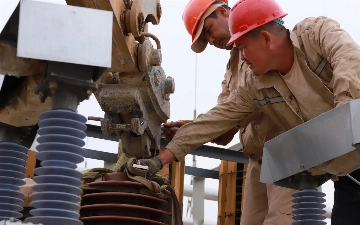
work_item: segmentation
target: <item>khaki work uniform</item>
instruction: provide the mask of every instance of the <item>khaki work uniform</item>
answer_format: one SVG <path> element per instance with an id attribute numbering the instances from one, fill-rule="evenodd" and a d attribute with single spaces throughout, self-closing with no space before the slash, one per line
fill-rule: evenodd
<path id="1" fill-rule="evenodd" d="M 298 23 L 289 34 L 295 50 L 295 58 L 293 67 L 291 71 L 291 76 L 301 80 L 305 80 L 306 90 L 312 91 L 303 93 L 292 89 L 291 82 L 284 80 L 283 76 L 276 71 L 271 71 L 263 75 L 255 76 L 250 69 L 246 69 L 240 79 L 236 90 L 230 93 L 229 97 L 204 114 L 199 115 L 197 119 L 193 122 L 185 125 L 179 129 L 173 139 L 166 148 L 170 150 L 178 160 L 182 158 L 193 150 L 236 126 L 246 127 L 252 120 L 260 118 L 264 113 L 274 124 L 267 123 L 266 130 L 261 130 L 266 134 L 265 141 L 275 137 L 284 132 L 299 125 L 312 118 L 349 101 L 360 98 L 360 46 L 355 43 L 347 32 L 343 30 L 337 22 L 329 18 L 323 17 L 316 18 L 308 18 Z M 318 75 L 313 72 L 325 58 L 328 63 Z M 318 100 L 315 104 L 312 98 L 315 94 Z M 272 221 L 266 224 L 274 224 Z"/>
<path id="2" fill-rule="evenodd" d="M 266 137 L 264 132 L 271 121 L 268 120 L 264 114 L 250 123 L 245 129 L 241 128 L 240 131 L 240 139 L 243 146 L 243 152 L 249 159 L 245 180 L 242 211 L 241 218 L 241 224 L 244 225 L 279 224 L 292 224 L 292 194 L 296 191 L 294 190 L 273 185 L 261 183 L 260 180 L 260 170 L 263 145 Z M 218 97 L 218 103 L 222 102 L 229 96 L 232 91 L 236 90 L 237 84 L 242 73 L 247 67 L 239 57 L 239 49 L 234 47 L 231 51 L 226 73 L 222 82 L 222 91 Z"/>

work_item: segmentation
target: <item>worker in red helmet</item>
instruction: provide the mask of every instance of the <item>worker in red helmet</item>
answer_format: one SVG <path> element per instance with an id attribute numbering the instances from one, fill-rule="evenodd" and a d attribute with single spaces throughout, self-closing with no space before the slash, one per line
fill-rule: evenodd
<path id="1" fill-rule="evenodd" d="M 192 43 L 191 48 L 195 53 L 201 53 L 207 46 L 208 42 L 218 48 L 223 49 L 231 50 L 233 46 L 227 46 L 227 43 L 231 36 L 228 26 L 228 19 L 230 12 L 230 7 L 227 5 L 228 1 L 226 0 L 221 1 L 209 0 L 191 0 L 187 5 L 184 11 L 183 16 L 183 21 L 187 31 L 191 35 L 192 39 Z M 210 30 L 209 23 L 216 26 L 215 28 L 215 32 Z M 208 29 L 206 36 L 203 30 L 204 26 Z M 212 18 L 212 21 L 210 23 L 209 20 L 208 19 Z"/>
<path id="2" fill-rule="evenodd" d="M 266 223 L 279 224 L 283 223 L 292 224 L 292 194 L 296 191 L 292 189 L 266 184 L 260 182 L 260 174 L 263 140 L 266 139 L 266 133 L 268 125 L 271 122 L 267 116 L 261 116 L 253 121 L 244 129 L 240 128 L 240 139 L 243 146 L 243 154 L 249 157 L 249 161 L 246 173 L 245 180 L 242 211 L 241 216 L 241 224 L 246 225 L 268 224 Z M 230 7 L 225 2 L 210 0 L 191 0 L 186 7 L 183 14 L 183 21 L 188 32 L 192 38 L 192 43 L 191 48 L 194 52 L 199 53 L 205 49 L 208 43 L 220 49 L 230 50 L 230 58 L 227 65 L 224 79 L 222 82 L 222 91 L 218 97 L 219 103 L 229 97 L 230 93 L 235 90 L 240 76 L 248 66 L 239 59 L 239 49 L 232 46 L 226 46 L 231 37 L 228 22 L 230 11 Z M 239 130 L 239 127 L 235 127 L 210 142 L 223 145 L 228 144 Z M 166 127 L 180 127 L 192 120 L 181 120 L 168 122 L 163 125 Z M 164 131 L 166 138 L 170 141 L 177 131 Z M 276 132 L 277 125 L 272 125 L 273 132 Z"/>
<path id="3" fill-rule="evenodd" d="M 173 138 L 164 149 L 160 151 L 159 155 L 151 159 L 147 159 L 146 164 L 151 164 L 148 174 L 153 173 L 164 165 L 175 160 L 181 160 L 184 156 L 203 144 L 208 142 L 230 130 L 235 126 L 246 127 L 251 121 L 265 115 L 277 126 L 276 132 L 272 132 L 270 125 L 267 129 L 264 142 L 303 123 L 312 119 L 321 114 L 360 97 L 360 47 L 340 25 L 337 21 L 324 16 L 314 17 L 309 17 L 297 23 L 291 31 L 285 28 L 281 19 L 287 15 L 274 0 L 239 0 L 231 10 L 229 18 L 229 25 L 231 36 L 228 46 L 234 45 L 239 49 L 240 59 L 245 62 L 248 67 L 240 76 L 236 89 L 230 93 L 229 97 L 219 103 L 207 112 L 198 116 L 193 122 L 184 125 L 178 130 Z M 360 167 L 354 159 L 347 159 L 350 155 L 346 154 L 335 159 L 336 163 L 343 159 L 346 163 L 335 164 L 331 162 L 306 170 L 313 175 L 320 175 L 335 170 L 339 174 L 347 174 Z M 354 197 L 358 192 L 349 199 L 343 199 L 342 205 L 336 203 L 336 195 L 334 209 L 336 214 L 339 206 L 350 210 L 354 210 L 346 207 L 348 202 L 359 204 L 359 197 Z M 342 222 L 332 217 L 333 224 L 353 224 L 358 223 L 359 219 L 342 217 Z M 268 225 L 273 223 L 263 223 Z"/>

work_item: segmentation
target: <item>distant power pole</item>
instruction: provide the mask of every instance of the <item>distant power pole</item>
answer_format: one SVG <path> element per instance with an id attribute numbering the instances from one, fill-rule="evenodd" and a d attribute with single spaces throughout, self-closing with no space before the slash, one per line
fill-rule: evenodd
<path id="1" fill-rule="evenodd" d="M 195 53 L 195 82 L 194 80 L 195 88 L 194 103 L 193 118 L 194 120 L 197 116 L 197 110 L 196 112 L 197 104 L 197 53 Z M 190 217 L 192 217 L 193 213 L 193 205 L 192 198 L 190 197 L 188 197 L 187 209 L 186 216 L 190 213 Z M 197 156 L 193 155 L 193 161 L 192 166 L 195 167 L 196 167 L 196 157 Z M 190 185 L 193 185 L 193 181 L 194 177 L 192 175 L 191 178 Z"/>

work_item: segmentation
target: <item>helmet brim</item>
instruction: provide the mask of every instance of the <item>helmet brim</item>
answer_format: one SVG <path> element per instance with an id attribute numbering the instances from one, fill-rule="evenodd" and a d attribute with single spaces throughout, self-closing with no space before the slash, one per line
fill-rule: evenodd
<path id="1" fill-rule="evenodd" d="M 198 25 L 196 29 L 195 35 L 193 35 L 192 39 L 192 43 L 191 48 L 194 52 L 199 53 L 203 52 L 205 49 L 208 43 L 207 41 L 203 39 L 199 39 L 200 36 L 202 32 L 204 26 L 204 22 L 207 17 L 218 8 L 222 6 L 222 4 L 213 4 L 206 10 L 202 16 Z"/>

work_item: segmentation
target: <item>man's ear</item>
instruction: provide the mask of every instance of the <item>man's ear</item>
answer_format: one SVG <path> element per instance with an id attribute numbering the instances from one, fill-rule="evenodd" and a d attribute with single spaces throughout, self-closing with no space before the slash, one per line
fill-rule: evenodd
<path id="1" fill-rule="evenodd" d="M 216 9 L 218 16 L 220 15 L 221 16 L 226 17 L 230 16 L 229 15 L 228 9 L 227 11 L 224 7 L 221 6 Z"/>
<path id="2" fill-rule="evenodd" d="M 271 45 L 273 40 L 272 41 L 272 36 L 268 31 L 264 30 L 263 29 L 260 33 L 260 37 L 265 45 L 266 45 L 270 48 Z"/>

